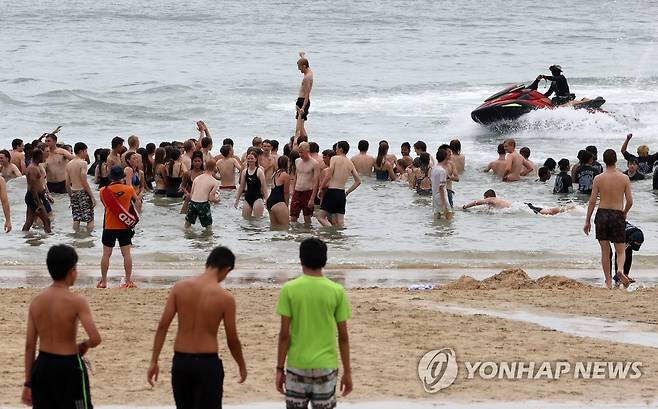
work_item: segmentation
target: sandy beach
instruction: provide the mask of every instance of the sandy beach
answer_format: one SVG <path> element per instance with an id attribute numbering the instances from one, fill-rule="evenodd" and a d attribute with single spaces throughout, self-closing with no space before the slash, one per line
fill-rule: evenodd
<path id="1" fill-rule="evenodd" d="M 556 277 L 532 280 L 519 271 L 512 271 L 481 281 L 463 278 L 449 285 L 429 291 L 409 291 L 405 289 L 347 289 L 353 308 L 353 319 L 349 322 L 355 389 L 347 400 L 358 401 L 419 399 L 431 401 L 521 401 L 526 400 L 619 402 L 622 398 L 644 403 L 655 402 L 658 391 L 658 355 L 652 347 L 571 335 L 535 324 L 481 314 L 469 315 L 442 311 L 435 306 L 444 305 L 559 315 L 566 314 L 634 323 L 658 332 L 658 289 L 643 289 L 630 293 L 620 290 L 611 291 Z M 87 354 L 92 367 L 91 382 L 92 397 L 95 404 L 172 405 L 169 371 L 175 326 L 171 329 L 160 361 L 161 373 L 159 384 L 152 390 L 145 381 L 154 331 L 168 291 L 163 289 L 104 290 L 75 289 L 88 298 L 103 340 L 101 346 Z M 465 379 L 465 373 L 460 372 L 454 384 L 434 395 L 427 394 L 418 379 L 417 362 L 426 351 L 445 347 L 454 349 L 460 361 L 642 361 L 642 378 L 635 380 L 588 380 L 565 378 L 558 380 L 501 380 Z M 237 385 L 237 368 L 231 359 L 222 336 L 220 345 L 226 371 L 225 402 L 232 404 L 280 400 L 274 386 L 276 341 L 279 320 L 274 313 L 277 289 L 231 289 L 236 296 L 238 308 L 238 326 L 250 374 L 245 384 Z M 0 363 L 3 369 L 0 379 L 0 404 L 16 406 L 19 402 L 23 373 L 24 320 L 29 302 L 39 289 L 0 289 Z"/>

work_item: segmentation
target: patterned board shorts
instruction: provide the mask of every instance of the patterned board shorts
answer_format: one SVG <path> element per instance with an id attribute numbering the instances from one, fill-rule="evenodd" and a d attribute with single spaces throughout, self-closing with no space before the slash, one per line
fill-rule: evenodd
<path id="1" fill-rule="evenodd" d="M 79 222 L 83 222 L 88 223 L 94 220 L 94 210 L 92 200 L 86 191 L 82 190 L 74 191 L 71 193 L 70 200 L 72 215 L 74 221 Z"/>
<path id="2" fill-rule="evenodd" d="M 303 369 L 287 368 L 285 384 L 286 390 L 286 409 L 306 409 L 310 401 L 312 409 L 332 409 L 336 407 L 336 399 L 337 369 Z"/>
<path id="3" fill-rule="evenodd" d="M 190 201 L 187 213 L 185 218 L 188 223 L 192 224 L 196 224 L 197 216 L 200 222 L 203 227 L 206 227 L 212 224 L 212 215 L 209 201 L 200 203 L 192 201 Z"/>

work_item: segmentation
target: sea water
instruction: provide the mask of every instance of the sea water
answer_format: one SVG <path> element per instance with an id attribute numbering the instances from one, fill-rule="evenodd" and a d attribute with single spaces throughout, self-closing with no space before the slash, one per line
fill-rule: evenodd
<path id="1" fill-rule="evenodd" d="M 194 121 L 205 119 L 218 146 L 222 138 L 232 136 L 241 155 L 255 135 L 285 142 L 294 131 L 294 105 L 301 76 L 296 67 L 297 53 L 304 48 L 316 76 L 307 131 L 324 150 L 341 138 L 350 142 L 354 154 L 359 139 L 368 139 L 374 156 L 378 140 L 387 139 L 396 155 L 402 142 L 427 141 L 430 152 L 453 138 L 461 139 L 468 167 L 455 187 L 457 208 L 491 188 L 516 204 L 510 209 L 456 211 L 453 221 L 432 221 L 430 203 L 399 183 L 378 182 L 369 178 L 349 197 L 345 230 L 293 227 L 289 231 L 271 230 L 268 218 L 246 222 L 232 205 L 234 193 L 222 192 L 222 202 L 213 208 L 213 232 L 184 231 L 179 201 L 147 195 L 134 243 L 135 272 L 172 268 L 184 274 L 199 268 L 213 245 L 227 245 L 238 254 L 238 268 L 250 271 L 251 280 L 267 282 L 274 270 L 298 271 L 298 241 L 313 234 L 328 241 L 331 266 L 347 273 L 358 270 L 371 285 L 403 277 L 408 269 L 429 275 L 434 269 L 492 269 L 515 266 L 557 273 L 581 269 L 583 276 L 598 280 L 598 242 L 582 233 L 587 197 L 551 195 L 553 179 L 544 185 L 531 178 L 509 185 L 481 172 L 487 162 L 496 158 L 496 147 L 505 137 L 515 137 L 519 147 L 530 146 L 533 160 L 540 165 L 547 157 L 575 159 L 576 153 L 588 145 L 619 150 L 627 132 L 635 133 L 629 152 L 643 142 L 658 150 L 658 51 L 656 47 L 658 5 L 646 1 L 606 2 L 525 2 L 517 4 L 494 0 L 485 5 L 476 1 L 319 1 L 315 2 L 199 1 L 184 2 L 123 0 L 97 3 L 63 0 L 4 4 L 0 29 L 0 146 L 7 147 L 16 136 L 27 142 L 62 124 L 60 140 L 65 143 L 86 142 L 91 150 L 108 145 L 112 136 L 138 134 L 142 143 L 197 137 Z M 609 115 L 564 109 L 531 113 L 518 122 L 490 129 L 472 122 L 469 112 L 506 84 L 530 81 L 552 64 L 561 64 L 577 97 L 604 96 Z M 14 231 L 0 237 L 0 264 L 14 268 L 43 263 L 48 246 L 58 243 L 74 244 L 81 255 L 81 271 L 95 276 L 101 249 L 99 227 L 92 236 L 71 233 L 68 198 L 57 196 L 54 234 L 20 231 L 24 218 L 24 179 L 8 182 Z M 635 203 L 628 220 L 643 229 L 647 241 L 634 258 L 634 268 L 649 269 L 657 263 L 658 197 L 651 189 L 651 181 L 633 183 Z M 584 207 L 578 211 L 551 217 L 536 216 L 523 203 L 549 207 L 574 202 Z M 102 222 L 101 208 L 96 208 L 97 224 Z"/>

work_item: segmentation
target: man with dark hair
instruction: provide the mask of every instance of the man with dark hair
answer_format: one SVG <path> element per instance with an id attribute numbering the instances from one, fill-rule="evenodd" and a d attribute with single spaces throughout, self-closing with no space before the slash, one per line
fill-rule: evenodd
<path id="1" fill-rule="evenodd" d="M 307 238 L 300 244 L 300 259 L 303 275 L 284 284 L 281 289 L 276 309 L 277 314 L 281 316 L 281 322 L 278 342 L 276 376 L 276 387 L 279 392 L 286 395 L 286 404 L 288 408 L 307 408 L 309 401 L 314 408 L 334 408 L 336 404 L 336 390 L 338 374 L 338 355 L 336 345 L 337 334 L 340 354 L 343 365 L 343 373 L 340 384 L 340 390 L 345 397 L 352 391 L 350 352 L 347 320 L 351 318 L 351 308 L 344 288 L 324 276 L 322 270 L 327 262 L 327 246 L 322 240 L 315 238 Z"/>
<path id="2" fill-rule="evenodd" d="M 327 189 L 322 198 L 318 220 L 324 227 L 333 226 L 343 227 L 344 223 L 344 219 L 347 196 L 361 184 L 361 179 L 354 165 L 346 156 L 349 150 L 349 144 L 345 141 L 339 141 L 336 145 L 336 156 L 331 158 L 330 163 L 329 170 L 320 185 L 320 190 Z M 345 191 L 345 186 L 351 174 L 354 181 L 351 187 Z"/>
<path id="3" fill-rule="evenodd" d="M 551 177 L 551 173 L 549 169 L 545 167 L 542 166 L 542 167 L 538 169 L 538 181 L 543 182 L 547 182 Z"/>
<path id="4" fill-rule="evenodd" d="M 242 170 L 242 166 L 238 158 L 233 155 L 233 147 L 229 144 L 225 144 L 220 149 L 220 154 L 215 158 L 216 162 L 216 169 L 219 174 L 221 182 L 220 189 L 229 190 L 233 190 L 237 189 L 235 179 L 236 169 L 238 173 Z"/>
<path id="5" fill-rule="evenodd" d="M 630 270 L 632 265 L 633 251 L 639 251 L 641 246 L 644 242 L 644 235 L 642 230 L 626 221 L 625 226 L 625 261 L 623 267 L 624 274 L 628 277 L 630 283 L 636 282 L 630 276 Z M 613 265 L 613 255 L 612 248 L 610 248 L 610 260 L 611 266 L 614 265 L 614 271 L 617 271 L 618 267 L 617 260 L 615 260 Z M 616 286 L 619 286 L 620 280 L 616 273 L 613 277 Z"/>
<path id="6" fill-rule="evenodd" d="M 111 141 L 111 152 L 107 160 L 107 167 L 110 168 L 115 165 L 121 165 L 121 156 L 124 152 L 124 148 L 123 143 L 124 143 L 124 139 L 116 135 Z"/>
<path id="7" fill-rule="evenodd" d="M 578 192 L 585 194 L 591 194 L 592 191 L 593 179 L 599 174 L 596 168 L 592 166 L 594 159 L 594 157 L 592 153 L 588 151 L 583 151 L 581 158 L 581 164 L 578 168 L 575 174 L 574 182 L 578 184 Z"/>
<path id="8" fill-rule="evenodd" d="M 295 137 L 303 136 L 307 136 L 304 124 L 308 117 L 310 104 L 310 94 L 313 86 L 314 76 L 310 68 L 308 59 L 305 57 L 305 53 L 300 52 L 300 58 L 297 62 L 298 70 L 303 74 L 303 78 L 298 95 L 298 98 L 296 102 L 296 124 Z"/>
<path id="9" fill-rule="evenodd" d="M 506 153 L 504 145 L 502 143 L 497 146 L 498 159 L 491 161 L 488 165 L 483 171 L 487 173 L 491 171 L 497 176 L 502 179 L 505 174 L 506 166 L 507 168 Z"/>
<path id="10" fill-rule="evenodd" d="M 414 143 L 413 147 L 415 152 L 418 158 L 422 153 L 428 152 L 427 151 L 427 146 L 425 142 L 423 141 L 418 141 Z M 434 156 L 430 155 L 430 163 L 432 167 L 436 164 L 436 161 Z"/>
<path id="11" fill-rule="evenodd" d="M 22 393 L 22 403 L 37 408 L 92 408 L 89 381 L 85 363 L 82 358 L 88 350 L 100 344 L 101 338 L 93 320 L 91 312 L 86 300 L 80 295 L 73 293 L 69 289 L 76 281 L 78 256 L 72 247 L 64 245 L 57 245 L 49 248 L 46 264 L 54 283 L 35 297 L 29 305 L 25 352 L 25 381 Z M 78 322 L 82 325 L 89 338 L 76 345 Z M 35 359 L 37 342 L 39 346 L 39 356 Z"/>
<path id="12" fill-rule="evenodd" d="M 364 140 L 359 140 L 358 147 L 359 153 L 351 158 L 351 160 L 355 167 L 357 171 L 361 175 L 368 176 L 372 175 L 373 169 L 375 162 L 375 158 L 367 153 L 369 146 L 368 141 Z"/>
<path id="13" fill-rule="evenodd" d="M 178 327 L 174 347 L 174 354 L 171 373 L 173 394 L 177 408 L 222 408 L 224 372 L 223 364 L 218 354 L 218 336 L 219 326 L 223 321 L 227 345 L 239 368 L 239 383 L 243 383 L 247 377 L 247 370 L 241 347 L 236 324 L 236 304 L 233 295 L 219 285 L 234 268 L 235 255 L 227 247 L 214 247 L 207 259 L 204 272 L 199 276 L 178 281 L 170 292 L 154 338 L 151 362 L 147 374 L 147 380 L 153 386 L 158 379 L 159 371 L 158 360 L 170 325 L 175 316 L 178 315 Z"/>
<path id="14" fill-rule="evenodd" d="M 526 169 L 521 172 L 521 176 L 525 176 L 529 175 L 533 173 L 537 170 L 537 168 L 534 162 L 530 161 L 531 150 L 527 147 L 523 147 L 519 150 L 519 154 L 525 159 L 524 164 L 527 164 Z"/>
<path id="15" fill-rule="evenodd" d="M 5 180 L 9 180 L 23 176 L 22 173 L 18 166 L 11 162 L 11 155 L 8 150 L 2 149 L 0 152 L 0 174 Z"/>
<path id="16" fill-rule="evenodd" d="M 613 149 L 607 149 L 604 153 L 603 158 L 606 165 L 606 170 L 594 178 L 584 229 L 585 234 L 589 235 L 591 228 L 591 217 L 597 202 L 600 196 L 599 207 L 595 218 L 596 236 L 601 248 L 601 260 L 607 288 L 612 288 L 612 281 L 610 260 L 610 243 L 614 244 L 616 257 L 619 266 L 623 266 L 625 262 L 625 222 L 628 212 L 633 205 L 633 201 L 629 178 L 616 168 L 617 155 Z M 627 287 L 630 283 L 627 276 L 619 269 L 616 273 L 622 283 Z"/>
<path id="17" fill-rule="evenodd" d="M 434 217 L 437 218 L 443 217 L 449 219 L 452 212 L 452 207 L 450 206 L 447 185 L 449 172 L 448 153 L 445 149 L 438 149 L 436 155 L 436 160 L 437 164 L 433 166 L 430 175 L 432 186 L 432 199 Z"/>
<path id="18" fill-rule="evenodd" d="M 80 222 L 86 223 L 86 228 L 89 233 L 94 229 L 94 209 L 96 205 L 96 201 L 87 179 L 87 164 L 86 160 L 87 154 L 87 145 L 81 142 L 77 142 L 74 147 L 75 158 L 68 163 L 65 170 L 66 176 L 66 188 L 69 194 L 71 211 L 73 220 L 73 228 L 77 233 L 80 229 Z"/>
<path id="19" fill-rule="evenodd" d="M 21 174 L 24 174 L 26 166 L 25 161 L 24 145 L 23 140 L 19 139 L 13 139 L 12 142 L 12 150 L 10 153 L 11 158 L 11 162 L 20 170 Z"/>
<path id="20" fill-rule="evenodd" d="M 573 182 L 571 176 L 568 172 L 569 171 L 570 163 L 568 159 L 563 158 L 558 161 L 558 164 L 560 171 L 556 177 L 553 192 L 554 194 L 571 193 L 573 186 Z"/>
<path id="21" fill-rule="evenodd" d="M 65 169 L 67 164 L 73 157 L 70 152 L 57 146 L 57 136 L 54 134 L 47 134 L 45 140 L 46 148 L 44 152 L 47 186 L 49 192 L 61 194 L 67 193 L 65 179 Z"/>
<path id="22" fill-rule="evenodd" d="M 43 161 L 43 150 L 35 149 L 32 155 L 32 159 L 30 165 L 26 168 L 27 191 L 25 197 L 25 201 L 27 209 L 26 221 L 22 229 L 24 231 L 29 231 L 37 217 L 41 219 L 46 233 L 51 233 L 51 225 L 49 215 L 52 211 L 51 203 L 53 203 L 53 198 L 44 187 L 44 183 L 41 164 Z"/>
<path id="23" fill-rule="evenodd" d="M 208 159 L 213 158 L 213 156 L 211 152 L 213 146 L 213 142 L 211 138 L 206 136 L 202 138 L 200 142 L 201 148 L 201 150 L 203 154 L 203 158 L 204 164 Z"/>
<path id="24" fill-rule="evenodd" d="M 398 165 L 398 171 L 401 173 L 406 169 L 410 167 L 413 163 L 413 158 L 410 156 L 411 146 L 409 142 L 402 142 L 400 150 L 402 158 L 400 159 L 404 161 L 404 167 Z"/>
<path id="25" fill-rule="evenodd" d="M 603 171 L 603 167 L 598 161 L 598 150 L 596 146 L 592 145 L 585 147 L 585 150 L 589 152 L 593 155 L 594 159 L 592 166 L 596 169 L 597 169 L 598 174 L 602 173 Z"/>
<path id="26" fill-rule="evenodd" d="M 278 162 L 279 152 L 278 154 L 279 144 L 278 140 L 271 139 L 270 141 L 271 147 L 271 154 L 274 158 L 276 164 Z"/>
<path id="27" fill-rule="evenodd" d="M 639 166 L 637 160 L 633 158 L 632 158 L 628 160 L 628 168 L 626 171 L 622 172 L 629 177 L 630 181 L 634 181 L 643 180 L 645 179 L 645 175 L 640 172 L 639 171 Z"/>
<path id="28" fill-rule="evenodd" d="M 464 205 L 461 207 L 465 210 L 473 207 L 486 205 L 491 208 L 510 208 L 512 205 L 512 203 L 504 199 L 497 197 L 496 193 L 493 189 L 489 189 L 483 193 L 483 199 L 475 200 Z"/>
<path id="29" fill-rule="evenodd" d="M 270 184 L 272 181 L 272 177 L 277 168 L 276 159 L 271 153 L 272 149 L 271 140 L 266 139 L 261 143 L 262 153 L 258 158 L 258 164 L 263 170 L 265 177 L 266 183 Z"/>
<path id="30" fill-rule="evenodd" d="M 544 95 L 545 97 L 549 97 L 554 93 L 556 94 L 552 99 L 553 104 L 557 106 L 561 105 L 573 100 L 573 96 L 570 92 L 568 82 L 565 76 L 564 76 L 560 65 L 552 65 L 548 68 L 551 72 L 551 76 L 539 75 L 535 81 L 537 83 L 541 78 L 552 82 L 548 90 Z M 531 88 L 537 89 L 537 85 L 534 82 Z"/>
<path id="31" fill-rule="evenodd" d="M 461 146 L 461 142 L 457 139 L 452 139 L 449 144 L 449 148 L 452 153 L 451 158 L 457 169 L 458 174 L 464 173 L 465 165 L 465 156 L 461 152 L 462 147 Z"/>
<path id="32" fill-rule="evenodd" d="M 133 207 L 137 213 L 141 212 L 141 202 L 132 186 L 122 183 L 125 176 L 124 171 L 118 164 L 109 169 L 109 185 L 102 188 L 99 193 L 101 201 L 105 207 L 102 238 L 103 250 L 101 261 L 101 277 L 97 284 L 97 288 L 107 288 L 107 274 L 113 249 L 118 241 L 123 258 L 125 275 L 120 285 L 121 288 L 136 288 L 135 283 L 131 280 L 132 274 L 132 259 L 131 254 L 132 238 L 134 234 L 134 226 L 138 220 Z"/>

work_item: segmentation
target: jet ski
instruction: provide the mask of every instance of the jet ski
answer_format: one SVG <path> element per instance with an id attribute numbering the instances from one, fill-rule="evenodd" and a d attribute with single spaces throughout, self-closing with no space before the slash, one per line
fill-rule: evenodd
<path id="1" fill-rule="evenodd" d="M 586 109 L 591 112 L 605 112 L 600 108 L 606 101 L 601 97 L 590 99 L 584 98 L 576 102 L 574 94 L 571 94 L 572 100 L 556 107 L 551 100 L 536 90 L 533 86 L 527 87 L 522 83 L 514 85 L 511 85 L 486 99 L 483 104 L 471 112 L 471 117 L 474 121 L 484 125 L 490 124 L 504 120 L 515 120 L 525 114 L 538 109 L 549 109 L 571 107 L 574 109 Z"/>

